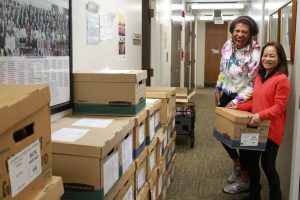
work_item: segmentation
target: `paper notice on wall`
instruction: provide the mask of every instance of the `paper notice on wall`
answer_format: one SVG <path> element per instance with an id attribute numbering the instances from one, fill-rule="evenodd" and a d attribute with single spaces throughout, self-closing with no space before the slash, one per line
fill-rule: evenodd
<path id="1" fill-rule="evenodd" d="M 115 14 L 113 13 L 100 13 L 100 39 L 101 41 L 106 40 L 110 40 L 112 39 L 113 31 L 113 24 L 115 16 Z"/>
<path id="2" fill-rule="evenodd" d="M 140 146 L 145 140 L 145 127 L 144 122 L 139 128 L 138 134 L 138 138 L 139 144 Z"/>
<path id="3" fill-rule="evenodd" d="M 122 200 L 134 200 L 133 186 L 131 185 L 128 190 L 124 196 Z"/>
<path id="4" fill-rule="evenodd" d="M 82 118 L 76 121 L 76 122 L 71 125 L 76 126 L 81 126 L 97 128 L 105 128 L 109 125 L 115 120 L 111 119 L 108 118 L 106 119 L 87 118 Z"/>
<path id="5" fill-rule="evenodd" d="M 57 141 L 70 142 L 74 142 L 78 140 L 88 133 L 89 131 L 89 129 L 85 129 L 71 128 L 63 128 L 59 130 L 53 133 L 52 132 L 51 139 L 53 141 Z"/>
<path id="6" fill-rule="evenodd" d="M 12 157 L 8 159 L 7 164 L 8 162 L 8 167 L 11 186 L 11 191 L 12 197 L 14 197 L 20 192 L 30 183 L 38 176 L 40 175 L 42 171 L 41 162 L 40 145 L 40 141 L 36 139 L 36 141 Z"/>
<path id="7" fill-rule="evenodd" d="M 119 178 L 119 162 L 118 152 L 115 152 L 111 157 L 107 159 L 107 160 L 103 165 L 103 172 L 104 180 L 103 178 L 104 186 L 104 195 L 108 194 L 107 193 L 117 181 Z"/>
<path id="8" fill-rule="evenodd" d="M 130 134 L 124 141 L 123 140 L 121 147 L 122 145 L 122 162 L 123 174 L 125 173 L 133 162 L 133 153 L 132 155 L 133 149 L 133 137 L 132 130 Z"/>
<path id="9" fill-rule="evenodd" d="M 98 13 L 88 12 L 87 15 L 87 43 L 90 44 L 98 44 L 99 42 L 99 38 L 100 24 L 99 15 Z"/>
<path id="10" fill-rule="evenodd" d="M 146 179 L 145 180 L 146 176 L 145 173 L 145 169 L 143 166 L 138 172 L 138 190 L 140 190 L 144 184 Z"/>
<path id="11" fill-rule="evenodd" d="M 240 146 L 258 146 L 259 134 L 260 133 L 241 133 L 241 139 Z"/>

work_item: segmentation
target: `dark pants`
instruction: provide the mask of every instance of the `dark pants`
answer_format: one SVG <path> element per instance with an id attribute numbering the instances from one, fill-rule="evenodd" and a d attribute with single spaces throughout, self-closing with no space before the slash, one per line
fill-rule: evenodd
<path id="1" fill-rule="evenodd" d="M 250 180 L 250 196 L 254 199 L 260 199 L 260 192 L 261 188 L 260 181 L 260 175 L 259 161 L 261 156 L 261 165 L 265 174 L 267 178 L 270 190 L 270 200 L 281 200 L 280 178 L 276 170 L 276 160 L 279 146 L 270 140 L 267 141 L 267 142 L 265 151 L 261 151 L 245 150 L 241 152 L 241 157 L 246 157 L 248 161 L 248 168 Z"/>
<path id="2" fill-rule="evenodd" d="M 240 158 L 238 151 L 235 149 L 233 149 L 222 143 L 223 146 L 229 155 L 231 159 L 235 160 L 239 158 Z M 225 107 L 230 101 L 234 99 L 234 97 L 231 97 L 227 95 L 224 93 L 223 93 L 220 99 L 220 107 Z M 246 160 L 241 158 L 240 161 L 241 165 L 241 169 L 245 171 L 247 171 L 246 163 L 245 165 L 244 163 L 245 161 Z"/>

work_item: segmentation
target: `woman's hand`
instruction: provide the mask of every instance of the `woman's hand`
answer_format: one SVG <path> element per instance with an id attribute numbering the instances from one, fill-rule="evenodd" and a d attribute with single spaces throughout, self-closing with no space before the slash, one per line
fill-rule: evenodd
<path id="1" fill-rule="evenodd" d="M 217 91 L 215 91 L 215 104 L 216 106 L 220 106 L 220 104 L 221 92 Z"/>
<path id="2" fill-rule="evenodd" d="M 260 115 L 257 113 L 255 115 L 254 113 L 251 117 L 250 115 L 249 117 L 251 120 L 249 124 L 249 125 L 254 126 L 258 126 L 261 121 Z"/>
<path id="3" fill-rule="evenodd" d="M 237 109 L 237 106 L 231 101 L 224 107 L 231 109 Z"/>

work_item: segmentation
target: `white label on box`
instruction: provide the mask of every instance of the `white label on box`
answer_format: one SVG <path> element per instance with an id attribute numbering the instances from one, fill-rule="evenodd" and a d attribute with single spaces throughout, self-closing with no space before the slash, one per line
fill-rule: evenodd
<path id="1" fill-rule="evenodd" d="M 153 167 L 154 169 L 155 163 L 155 150 L 153 150 L 150 155 L 149 157 L 150 171 L 152 171 Z"/>
<path id="2" fill-rule="evenodd" d="M 150 141 L 152 141 L 153 137 L 154 139 L 155 133 L 155 127 L 154 116 L 151 116 L 149 124 L 150 126 L 150 131 L 149 129 L 150 133 Z"/>
<path id="3" fill-rule="evenodd" d="M 160 195 L 162 191 L 162 178 L 163 178 L 162 174 L 161 173 L 159 177 L 158 190 L 159 193 L 157 194 Z"/>
<path id="4" fill-rule="evenodd" d="M 36 141 L 28 146 L 18 153 L 16 154 L 12 157 L 8 159 L 8 166 L 9 174 L 11 185 L 11 189 L 12 197 L 14 197 L 20 192 L 30 183 L 37 177 L 41 174 L 42 170 L 41 163 L 40 144 L 40 140 L 36 140 Z"/>
<path id="5" fill-rule="evenodd" d="M 138 189 L 139 191 L 145 182 L 145 171 L 144 167 L 142 168 L 138 171 Z"/>
<path id="6" fill-rule="evenodd" d="M 241 133 L 241 139 L 240 146 L 258 146 L 259 134 L 260 133 Z"/>
<path id="7" fill-rule="evenodd" d="M 60 141 L 70 142 L 74 142 L 79 139 L 81 138 L 89 132 L 89 129 L 85 129 L 69 128 L 63 128 L 55 132 L 51 135 L 51 140 Z"/>
<path id="8" fill-rule="evenodd" d="M 104 119 L 88 118 L 82 118 L 76 121 L 76 122 L 71 125 L 76 126 L 81 126 L 97 128 L 105 128 L 114 121 L 112 120 L 114 119 L 108 119 L 110 118 Z"/>
<path id="9" fill-rule="evenodd" d="M 133 191 L 133 187 L 132 184 L 124 196 L 122 200 L 134 200 Z"/>
<path id="10" fill-rule="evenodd" d="M 150 199 L 155 200 L 156 200 L 156 195 L 157 191 L 156 190 L 156 186 L 154 185 L 152 189 L 151 196 L 153 197 Z"/>
<path id="11" fill-rule="evenodd" d="M 138 135 L 139 133 L 138 137 L 139 136 L 138 140 L 139 138 L 138 142 L 139 140 L 139 145 L 141 145 L 145 140 L 145 124 L 142 124 L 139 128 Z"/>
<path id="12" fill-rule="evenodd" d="M 152 99 L 146 98 L 146 103 L 154 103 L 160 99 Z"/>
<path id="13" fill-rule="evenodd" d="M 160 118 L 159 120 L 160 116 L 158 111 L 156 111 L 155 114 L 155 127 L 158 127 L 159 123 L 159 122 Z"/>
<path id="14" fill-rule="evenodd" d="M 107 159 L 107 161 L 103 164 L 103 168 L 104 180 L 103 179 L 104 185 L 104 195 L 108 194 L 107 193 L 117 181 L 119 177 L 119 164 L 118 152 L 115 152 L 111 157 Z"/>
<path id="15" fill-rule="evenodd" d="M 123 175 L 126 172 L 132 163 L 133 161 L 133 153 L 132 155 L 133 149 L 133 137 L 131 132 L 130 134 L 122 143 L 122 161 Z"/>
<path id="16" fill-rule="evenodd" d="M 163 146 L 164 151 L 165 150 L 167 146 L 168 140 L 168 136 L 167 129 L 164 133 Z"/>

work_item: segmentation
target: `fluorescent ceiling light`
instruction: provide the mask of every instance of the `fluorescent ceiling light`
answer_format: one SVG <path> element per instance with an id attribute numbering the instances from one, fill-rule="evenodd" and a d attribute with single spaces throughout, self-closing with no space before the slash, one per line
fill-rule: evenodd
<path id="1" fill-rule="evenodd" d="M 172 4 L 171 7 L 172 10 L 183 10 L 183 8 L 182 4 Z"/>
<path id="2" fill-rule="evenodd" d="M 244 9 L 244 4 L 242 3 L 201 3 L 199 4 L 191 4 L 191 8 L 194 9 Z"/>
<path id="3" fill-rule="evenodd" d="M 199 20 L 204 21 L 213 21 L 213 16 L 199 16 Z M 222 16 L 222 20 L 227 21 L 233 20 L 238 16 Z"/>

